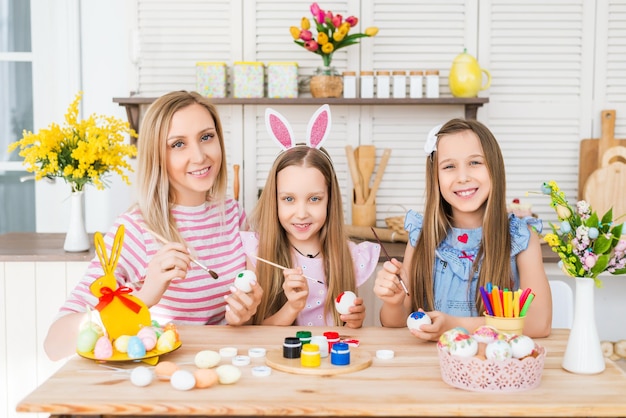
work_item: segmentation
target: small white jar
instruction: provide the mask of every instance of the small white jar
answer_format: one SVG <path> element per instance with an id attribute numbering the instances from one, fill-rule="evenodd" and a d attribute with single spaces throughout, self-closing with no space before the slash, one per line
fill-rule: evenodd
<path id="1" fill-rule="evenodd" d="M 426 84 L 426 98 L 439 98 L 439 70 L 426 70 L 425 74 Z"/>
<path id="2" fill-rule="evenodd" d="M 360 76 L 360 84 L 361 98 L 374 98 L 374 71 L 361 71 Z"/>
<path id="3" fill-rule="evenodd" d="M 377 98 L 390 98 L 390 72 L 385 70 L 382 71 L 378 71 L 376 77 L 376 94 Z"/>
<path id="4" fill-rule="evenodd" d="M 393 84 L 393 98 L 406 98 L 406 71 L 400 70 L 395 70 L 392 72 Z"/>
<path id="5" fill-rule="evenodd" d="M 423 98 L 423 74 L 424 74 L 422 70 L 414 70 L 410 72 L 410 98 Z"/>
<path id="6" fill-rule="evenodd" d="M 352 71 L 343 71 L 343 98 L 357 98 L 356 91 L 356 72 Z"/>

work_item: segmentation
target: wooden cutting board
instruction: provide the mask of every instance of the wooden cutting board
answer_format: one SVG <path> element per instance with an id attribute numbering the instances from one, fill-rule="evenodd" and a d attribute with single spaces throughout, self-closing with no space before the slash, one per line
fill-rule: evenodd
<path id="1" fill-rule="evenodd" d="M 582 139 L 580 145 L 578 187 L 578 200 L 583 199 L 585 187 L 587 180 L 595 170 L 601 167 L 602 157 L 605 151 L 612 147 L 619 146 L 626 146 L 626 139 L 614 139 L 616 113 L 615 110 L 603 110 L 601 113 L 602 131 L 601 138 L 589 139 Z"/>
<path id="2" fill-rule="evenodd" d="M 611 208 L 613 208 L 613 219 L 617 219 L 626 213 L 626 147 L 622 146 L 616 146 L 605 151 L 603 155 L 601 166 L 590 175 L 586 182 L 583 197 L 597 212 L 600 218 Z"/>

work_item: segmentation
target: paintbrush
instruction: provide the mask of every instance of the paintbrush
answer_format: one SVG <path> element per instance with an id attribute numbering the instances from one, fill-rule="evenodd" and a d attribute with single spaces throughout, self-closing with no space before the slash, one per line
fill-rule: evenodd
<path id="1" fill-rule="evenodd" d="M 257 256 L 253 256 L 258 260 L 261 261 L 278 268 L 284 270 L 288 268 L 277 264 L 270 261 Z M 323 282 L 312 278 L 305 275 L 303 275 L 303 277 L 309 280 L 314 281 L 321 284 L 325 284 Z"/>
<path id="2" fill-rule="evenodd" d="M 210 274 L 212 278 L 217 280 L 220 276 L 214 271 L 209 268 L 194 258 L 190 257 L 192 262 Z M 165 238 L 151 230 L 147 229 L 147 231 L 163 244 L 167 244 L 169 241 L 165 239 Z"/>
<path id="3" fill-rule="evenodd" d="M 383 245 L 376 232 L 374 228 L 372 227 L 371 229 L 377 241 L 384 253 L 387 259 L 387 260 L 391 262 L 391 258 Z M 407 288 L 404 282 L 400 276 L 396 275 L 398 277 L 399 281 L 407 296 L 409 296 L 409 293 Z"/>

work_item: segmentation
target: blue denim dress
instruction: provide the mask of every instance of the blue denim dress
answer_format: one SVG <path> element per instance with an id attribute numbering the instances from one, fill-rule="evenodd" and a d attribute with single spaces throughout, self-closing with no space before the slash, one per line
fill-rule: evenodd
<path id="1" fill-rule="evenodd" d="M 475 305 L 476 295 L 476 285 L 478 278 L 478 271 L 473 277 L 469 277 L 482 237 L 482 227 L 474 229 L 452 228 L 435 252 L 434 285 L 435 310 L 454 316 L 466 317 L 478 315 Z M 509 218 L 509 225 L 511 236 L 511 266 L 514 277 L 514 291 L 519 287 L 519 276 L 516 260 L 516 256 L 528 247 L 531 232 L 527 226 L 533 227 L 536 231 L 541 232 L 543 223 L 537 218 L 527 217 L 520 219 L 511 214 Z M 422 229 L 423 215 L 409 209 L 405 219 L 404 229 L 408 231 L 410 243 L 414 248 Z"/>

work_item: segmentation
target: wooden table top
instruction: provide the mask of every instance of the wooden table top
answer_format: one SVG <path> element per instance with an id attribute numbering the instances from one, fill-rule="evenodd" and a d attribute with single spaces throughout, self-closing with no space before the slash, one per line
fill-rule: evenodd
<path id="1" fill-rule="evenodd" d="M 343 335 L 360 340 L 360 349 L 371 353 L 374 358 L 371 366 L 357 372 L 328 376 L 301 375 L 272 370 L 271 377 L 252 377 L 251 366 L 242 367 L 243 377 L 234 385 L 218 385 L 208 389 L 176 390 L 166 381 L 156 381 L 147 387 L 134 387 L 127 376 L 105 372 L 88 372 L 103 369 L 96 362 L 79 357 L 71 358 L 61 369 L 17 405 L 17 412 L 42 412 L 60 416 L 72 415 L 131 416 L 220 416 L 224 417 L 265 416 L 522 416 L 626 416 L 626 373 L 609 360 L 605 371 L 596 375 L 580 375 L 569 373 L 560 367 L 567 340 L 568 330 L 554 330 L 551 337 L 535 341 L 548 350 L 542 380 L 538 388 L 517 393 L 472 392 L 448 386 L 441 378 L 436 343 L 419 342 L 405 328 L 395 329 L 373 327 L 354 330 L 346 328 L 335 329 Z M 296 330 L 309 329 L 316 336 L 334 328 L 250 326 L 244 327 L 213 326 L 180 326 L 179 330 L 182 342 L 181 348 L 162 357 L 161 361 L 173 361 L 192 372 L 195 353 L 205 349 L 216 350 L 226 346 L 234 346 L 244 355 L 250 347 L 263 347 L 269 350 L 281 348 L 284 337 L 295 336 Z M 391 360 L 377 360 L 374 355 L 377 349 L 393 349 L 396 357 Z M 133 368 L 137 363 L 116 363 L 126 368 Z"/>

